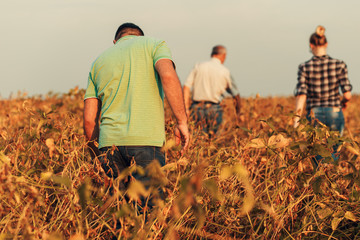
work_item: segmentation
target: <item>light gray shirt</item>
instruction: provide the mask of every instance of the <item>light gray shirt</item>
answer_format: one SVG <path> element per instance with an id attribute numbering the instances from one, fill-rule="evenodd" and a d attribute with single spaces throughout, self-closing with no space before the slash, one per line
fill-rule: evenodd
<path id="1" fill-rule="evenodd" d="M 193 101 L 208 101 L 218 103 L 222 100 L 226 91 L 233 96 L 239 94 L 235 84 L 231 76 L 230 72 L 221 62 L 218 58 L 213 57 L 211 60 L 202 63 L 196 64 L 194 68 L 189 75 L 184 85 L 190 88 L 193 88 Z"/>

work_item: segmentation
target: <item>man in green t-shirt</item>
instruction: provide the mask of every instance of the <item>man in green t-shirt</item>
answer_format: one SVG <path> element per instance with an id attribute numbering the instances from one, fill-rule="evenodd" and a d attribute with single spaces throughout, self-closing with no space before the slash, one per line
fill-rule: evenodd
<path id="1" fill-rule="evenodd" d="M 164 110 L 164 92 L 177 121 L 175 129 L 175 136 L 177 144 L 182 143 L 182 154 L 189 145 L 189 133 L 187 123 L 187 117 L 185 109 L 181 85 L 176 73 L 169 49 L 164 41 L 144 36 L 143 32 L 137 25 L 130 23 L 124 23 L 118 29 L 115 35 L 114 46 L 104 51 L 93 63 L 90 70 L 84 103 L 84 129 L 92 157 L 100 155 L 106 155 L 106 161 L 100 157 L 104 169 L 108 176 L 116 178 L 120 172 L 131 164 L 133 158 L 138 166 L 145 167 L 154 160 L 158 160 L 162 167 L 165 163 L 165 154 L 161 149 L 165 141 Z M 114 147 L 115 151 L 108 151 Z"/>

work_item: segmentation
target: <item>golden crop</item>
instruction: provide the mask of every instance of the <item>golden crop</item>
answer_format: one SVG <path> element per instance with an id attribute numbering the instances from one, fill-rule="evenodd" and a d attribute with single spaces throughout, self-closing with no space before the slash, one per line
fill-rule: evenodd
<path id="1" fill-rule="evenodd" d="M 52 94 L 41 97 L 19 97 L 8 100 L 1 100 L 0 119 L 0 239 L 110 239 L 113 235 L 120 239 L 319 239 L 360 239 L 360 198 L 359 133 L 360 111 L 358 105 L 360 98 L 356 95 L 345 112 L 346 128 L 343 138 L 321 126 L 314 127 L 303 120 L 299 128 L 293 130 L 291 118 L 295 102 L 293 97 L 242 98 L 242 116 L 236 120 L 232 102 L 229 98 L 224 101 L 224 123 L 217 136 L 209 138 L 194 122 L 190 121 L 192 137 L 190 149 L 181 158 L 172 138 L 174 123 L 170 110 L 166 107 L 166 122 L 167 142 L 163 149 L 167 152 L 167 165 L 162 168 L 155 164 L 151 165 L 148 170 L 153 176 L 152 183 L 161 186 L 166 195 L 165 201 L 156 198 L 156 192 L 153 187 L 146 189 L 140 182 L 132 182 L 127 190 L 118 187 L 121 180 L 135 171 L 143 171 L 134 165 L 115 180 L 107 178 L 97 161 L 91 159 L 87 151 L 82 128 L 83 90 L 73 89 L 67 94 L 58 95 Z M 147 216 L 134 205 L 140 197 L 146 197 L 154 193 L 156 205 Z M 331 147 L 335 144 L 340 144 L 340 161 L 336 163 L 331 158 Z M 324 158 L 318 169 L 314 169 L 311 158 L 320 153 Z"/>

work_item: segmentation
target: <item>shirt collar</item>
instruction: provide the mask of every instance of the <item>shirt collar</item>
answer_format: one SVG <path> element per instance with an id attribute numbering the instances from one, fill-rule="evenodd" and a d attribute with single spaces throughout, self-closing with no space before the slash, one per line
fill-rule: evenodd
<path id="1" fill-rule="evenodd" d="M 327 55 L 324 55 L 320 56 L 313 56 L 314 61 L 315 60 L 320 60 L 327 59 L 331 58 Z"/>
<path id="2" fill-rule="evenodd" d="M 136 35 L 127 35 L 123 37 L 122 37 L 119 39 L 118 40 L 116 43 L 117 43 L 124 40 L 130 39 L 136 37 Z"/>
<path id="3" fill-rule="evenodd" d="M 212 57 L 211 60 L 213 61 L 221 64 L 221 62 L 218 58 L 214 57 Z"/>

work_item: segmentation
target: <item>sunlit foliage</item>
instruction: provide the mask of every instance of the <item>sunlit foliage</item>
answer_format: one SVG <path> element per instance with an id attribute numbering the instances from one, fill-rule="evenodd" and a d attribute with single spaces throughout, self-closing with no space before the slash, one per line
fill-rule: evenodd
<path id="1" fill-rule="evenodd" d="M 192 137 L 190 149 L 181 157 L 172 139 L 172 131 L 175 123 L 170 110 L 166 106 L 166 129 L 168 141 L 164 147 L 167 155 L 167 165 L 161 168 L 156 164 L 150 165 L 147 170 L 153 177 L 149 188 L 132 180 L 127 190 L 121 187 L 122 181 L 136 172 L 141 173 L 145 170 L 134 165 L 115 180 L 107 178 L 97 161 L 91 160 L 87 150 L 82 128 L 83 91 L 76 88 L 65 94 L 50 94 L 45 96 L 31 97 L 21 96 L 7 100 L 1 100 L 0 119 L 0 239 L 111 239 L 114 235 L 119 239 L 353 239 L 360 238 L 360 198 L 359 133 L 360 111 L 357 106 L 360 100 L 356 95 L 345 113 L 347 127 L 343 137 L 321 125 L 314 127 L 302 119 L 299 128 L 292 128 L 292 115 L 295 99 L 291 97 L 242 98 L 242 116 L 237 120 L 231 99 L 224 100 L 224 122 L 218 134 L 210 137 L 201 131 L 200 126 L 190 121 Z M 150 212 L 137 206 L 140 199 L 147 199 L 152 196 L 154 206 Z M 332 147 L 339 143 L 340 161 L 334 162 L 331 156 Z M 325 157 L 317 168 L 312 162 L 312 157 L 319 154 Z M 158 197 L 159 193 L 154 186 L 159 186 L 165 194 L 165 200 Z"/>

